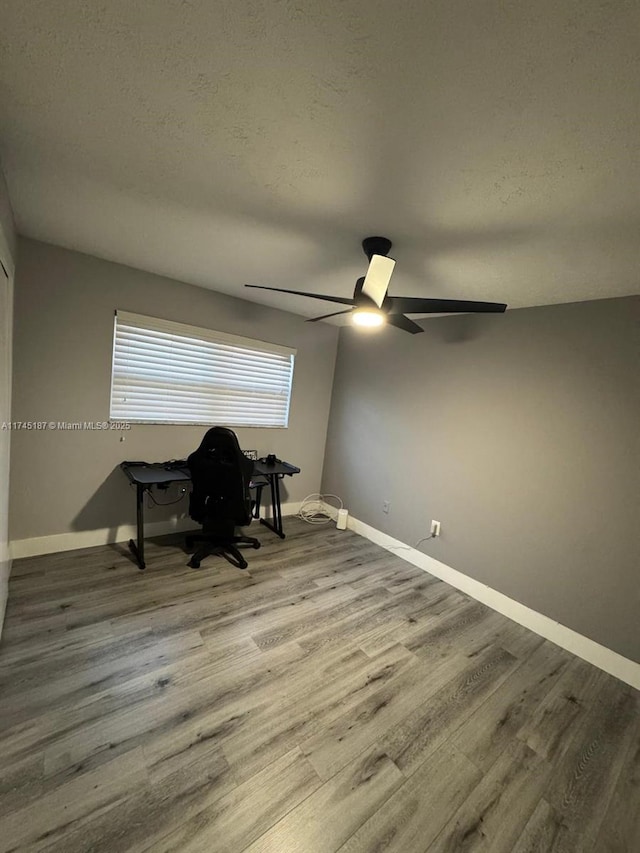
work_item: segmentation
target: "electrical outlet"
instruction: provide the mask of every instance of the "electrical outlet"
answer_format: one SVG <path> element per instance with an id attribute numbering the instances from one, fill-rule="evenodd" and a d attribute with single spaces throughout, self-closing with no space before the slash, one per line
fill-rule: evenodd
<path id="1" fill-rule="evenodd" d="M 388 515 L 390 508 L 390 501 L 386 499 L 383 503 L 382 508 L 384 513 Z"/>
<path id="2" fill-rule="evenodd" d="M 436 520 L 431 520 L 431 535 L 435 537 L 440 536 L 441 530 L 441 523 Z"/>

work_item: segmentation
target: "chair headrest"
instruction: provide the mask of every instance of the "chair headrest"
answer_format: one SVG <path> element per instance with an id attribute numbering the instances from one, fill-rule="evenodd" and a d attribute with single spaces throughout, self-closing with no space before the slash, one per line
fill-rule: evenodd
<path id="1" fill-rule="evenodd" d="M 216 426 L 208 430 L 205 434 L 197 450 L 191 455 L 202 457 L 231 458 L 243 455 L 236 435 L 233 430 L 223 427 Z"/>

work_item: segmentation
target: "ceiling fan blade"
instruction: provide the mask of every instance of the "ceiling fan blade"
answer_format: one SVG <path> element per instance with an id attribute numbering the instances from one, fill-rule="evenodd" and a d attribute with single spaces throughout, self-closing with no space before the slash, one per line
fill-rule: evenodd
<path id="1" fill-rule="evenodd" d="M 465 313 L 469 312 L 482 313 L 503 313 L 508 305 L 501 303 L 482 302 L 476 301 L 405 297 L 389 297 L 384 308 L 392 314 L 415 313 Z"/>
<path id="2" fill-rule="evenodd" d="M 331 302 L 348 305 L 355 305 L 353 298 L 349 298 L 311 293 L 272 287 L 255 285 L 245 285 L 245 287 L 257 289 L 262 289 L 270 291 L 287 293 L 290 294 L 304 296 Z"/>
<path id="3" fill-rule="evenodd" d="M 346 309 L 348 310 L 340 311 L 321 316 L 307 319 L 306 322 L 315 322 L 339 315 L 347 314 L 351 313 L 351 309 Z"/>
<path id="4" fill-rule="evenodd" d="M 387 317 L 387 324 L 391 325 L 410 333 L 413 334 L 424 332 L 424 329 L 415 322 L 401 314 L 397 315 L 393 314 Z"/>
<path id="5" fill-rule="evenodd" d="M 373 254 L 363 283 L 361 292 L 375 303 L 380 308 L 386 295 L 392 273 L 396 263 L 394 259 L 381 255 Z"/>

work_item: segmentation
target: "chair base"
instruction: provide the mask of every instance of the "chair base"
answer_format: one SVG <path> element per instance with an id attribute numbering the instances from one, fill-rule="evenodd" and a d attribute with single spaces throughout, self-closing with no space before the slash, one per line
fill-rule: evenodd
<path id="1" fill-rule="evenodd" d="M 217 536 L 213 534 L 202 533 L 189 535 L 185 539 L 187 547 L 199 542 L 200 546 L 192 556 L 187 565 L 193 568 L 200 568 L 201 561 L 208 556 L 213 555 L 221 556 L 228 560 L 231 564 L 240 569 L 245 569 L 248 565 L 237 546 L 241 544 L 251 545 L 252 548 L 257 549 L 261 547 L 260 541 L 254 537 L 242 536 Z"/>

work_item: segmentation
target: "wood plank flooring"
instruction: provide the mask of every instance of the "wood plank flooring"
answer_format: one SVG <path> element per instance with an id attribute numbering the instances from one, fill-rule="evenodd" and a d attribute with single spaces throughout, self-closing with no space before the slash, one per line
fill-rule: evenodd
<path id="1" fill-rule="evenodd" d="M 640 700 L 636 691 L 352 533 L 287 518 L 286 542 L 253 525 L 264 546 L 248 553 L 249 571 L 241 572 L 219 558 L 209 557 L 198 571 L 189 569 L 178 539 L 149 541 L 147 573 L 138 573 L 122 546 L 105 546 L 15 562 L 0 656 L 0 851 L 243 853 L 441 853 L 445 851 L 627 853 L 640 852 Z"/>

